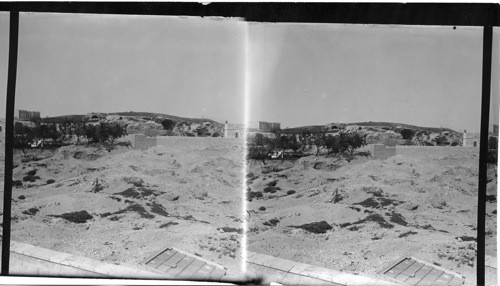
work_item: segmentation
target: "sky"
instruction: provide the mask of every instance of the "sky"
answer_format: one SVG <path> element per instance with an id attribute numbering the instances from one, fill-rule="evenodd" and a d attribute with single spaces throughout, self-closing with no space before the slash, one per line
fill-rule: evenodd
<path id="1" fill-rule="evenodd" d="M 178 17 L 28 13 L 20 13 L 18 72 L 16 95 L 16 109 L 39 110 L 42 117 L 49 116 L 95 112 L 140 111 L 165 113 L 171 115 L 243 122 L 244 104 L 244 64 L 245 34 L 241 34 L 243 22 L 233 19 L 204 19 L 197 17 Z M 0 14 L 0 79 L 6 78 L 8 47 L 8 20 L 8 13 Z M 5 81 L 1 80 L 0 90 L 4 90 Z M 4 100 L 0 105 L 1 110 L 5 110 Z"/>
<path id="2" fill-rule="evenodd" d="M 482 58 L 482 27 L 443 27 L 319 24 L 288 24 L 252 23 L 249 30 L 250 36 L 250 121 L 260 120 L 281 122 L 282 128 L 338 122 L 385 121 L 411 124 L 430 127 L 446 127 L 461 131 L 478 132 L 480 128 L 480 117 Z M 496 122 L 498 122 L 498 76 L 497 71 L 496 87 Z M 496 30 L 496 72 L 498 69 L 498 30 Z"/>
<path id="3" fill-rule="evenodd" d="M 18 73 L 16 95 L 16 109 L 39 110 L 43 117 L 94 112 L 138 111 L 157 112 L 186 117 L 202 117 L 237 123 L 244 122 L 245 94 L 249 97 L 248 116 L 249 121 L 278 121 L 284 127 L 324 124 L 332 122 L 387 121 L 433 127 L 446 127 L 461 131 L 478 132 L 480 128 L 481 81 L 482 67 L 482 27 L 451 27 L 277 23 L 248 23 L 234 19 L 210 19 L 195 17 L 177 17 L 36 13 L 20 13 Z M 500 92 L 500 30 L 495 27 L 492 81 L 492 114 L 489 121 L 498 122 L 498 96 Z M 6 91 L 7 73 L 9 13 L 0 12 L 0 90 Z M 0 110 L 5 110 L 5 99 L 0 99 Z"/>

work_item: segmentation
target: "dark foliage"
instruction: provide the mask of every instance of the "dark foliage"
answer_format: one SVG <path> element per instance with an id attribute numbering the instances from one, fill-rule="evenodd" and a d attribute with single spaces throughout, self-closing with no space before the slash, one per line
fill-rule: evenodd
<path id="1" fill-rule="evenodd" d="M 87 211 L 83 210 L 82 211 L 78 211 L 74 212 L 66 213 L 59 215 L 53 215 L 53 217 L 59 217 L 71 222 L 76 223 L 83 223 L 87 222 L 87 220 L 93 219 L 93 216 L 88 213 Z"/>
<path id="2" fill-rule="evenodd" d="M 319 221 L 321 222 L 317 222 L 309 223 L 297 226 L 291 226 L 295 228 L 300 228 L 310 232 L 319 234 L 320 233 L 326 233 L 326 231 L 332 229 L 333 227 L 325 221 Z"/>

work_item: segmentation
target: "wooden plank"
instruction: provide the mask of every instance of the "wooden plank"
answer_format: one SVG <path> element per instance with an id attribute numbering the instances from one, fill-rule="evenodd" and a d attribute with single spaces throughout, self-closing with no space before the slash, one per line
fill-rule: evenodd
<path id="1" fill-rule="evenodd" d="M 433 275 L 432 276 L 440 277 L 444 272 L 444 271 L 434 268 L 428 275 L 429 276 Z"/>
<path id="2" fill-rule="evenodd" d="M 425 276 L 431 272 L 433 268 L 432 267 L 427 265 L 423 265 L 417 272 L 415 272 L 414 276 L 404 282 L 411 285 L 417 285 Z"/>
<path id="3" fill-rule="evenodd" d="M 447 285 L 453 286 L 457 286 L 465 284 L 464 283 L 464 279 L 456 276 L 454 276 L 452 280 L 450 282 L 449 281 Z"/>
<path id="4" fill-rule="evenodd" d="M 193 277 L 196 272 L 205 264 L 205 262 L 198 260 L 194 260 L 191 264 L 186 267 L 178 276 L 179 277 L 184 277 L 189 278 Z"/>
<path id="5" fill-rule="evenodd" d="M 195 259 L 191 257 L 185 257 L 178 263 L 177 263 L 176 267 L 171 268 L 166 271 L 165 273 L 170 276 L 175 277 L 185 269 L 188 265 L 192 263 Z"/>
<path id="6" fill-rule="evenodd" d="M 431 266 L 421 264 L 424 265 L 409 279 L 405 281 L 406 284 L 413 285 L 417 285 L 424 277 L 426 275 L 433 270 Z"/>
<path id="7" fill-rule="evenodd" d="M 383 275 L 386 275 L 390 277 L 395 277 L 401 273 L 402 272 L 398 269 L 392 269 L 388 271 Z"/>
<path id="8" fill-rule="evenodd" d="M 176 253 L 176 254 L 169 258 L 169 259 L 162 263 L 162 265 L 166 265 L 170 267 L 176 267 L 178 262 L 182 260 L 182 259 L 186 257 L 185 255 L 180 253 Z"/>
<path id="9" fill-rule="evenodd" d="M 220 281 L 222 277 L 224 277 L 226 273 L 226 271 L 227 270 L 217 267 L 209 274 L 208 279 L 211 280 L 216 281 Z"/>
<path id="10" fill-rule="evenodd" d="M 412 277 L 416 275 L 414 274 L 419 270 L 425 265 L 421 263 L 415 261 L 412 265 L 403 271 L 402 273 Z"/>
<path id="11" fill-rule="evenodd" d="M 208 279 L 210 273 L 215 270 L 216 267 L 212 265 L 207 264 L 205 263 L 194 275 L 194 277 L 199 278 Z"/>
<path id="12" fill-rule="evenodd" d="M 446 273 L 444 273 L 434 281 L 434 284 L 441 285 L 445 285 L 453 279 L 454 275 Z"/>
<path id="13" fill-rule="evenodd" d="M 402 258 L 404 259 L 398 258 L 400 259 L 394 260 L 390 263 L 384 268 L 380 271 L 378 273 L 383 275 L 384 274 L 393 268 L 407 258 Z"/>
<path id="14" fill-rule="evenodd" d="M 404 282 L 410 278 L 411 276 L 404 274 L 402 274 L 402 273 L 398 275 L 394 278 L 400 281 Z"/>
<path id="15" fill-rule="evenodd" d="M 158 268 L 162 263 L 170 258 L 178 252 L 171 250 L 166 250 L 154 258 L 148 263 L 146 265 L 156 268 Z"/>
<path id="16" fill-rule="evenodd" d="M 402 273 L 405 270 L 412 265 L 415 261 L 405 258 L 405 259 L 401 261 L 384 274 L 390 277 L 395 277 Z"/>
<path id="17" fill-rule="evenodd" d="M 433 269 L 430 273 L 423 277 L 423 279 L 418 282 L 417 285 L 427 286 L 432 284 L 441 274 L 437 275 L 435 273 L 440 271 L 436 269 Z"/>
<path id="18" fill-rule="evenodd" d="M 161 254 L 166 251 L 172 251 L 172 248 L 168 247 L 164 247 L 166 248 L 162 248 L 154 252 L 150 255 L 144 259 L 139 263 L 144 264 L 146 264 L 152 260 L 154 259 Z"/>

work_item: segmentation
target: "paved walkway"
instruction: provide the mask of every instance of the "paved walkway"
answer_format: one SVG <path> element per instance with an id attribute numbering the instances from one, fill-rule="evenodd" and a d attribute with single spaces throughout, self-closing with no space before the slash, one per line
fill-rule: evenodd
<path id="1" fill-rule="evenodd" d="M 247 254 L 247 270 L 253 277 L 263 277 L 263 283 L 267 284 L 274 282 L 286 285 L 374 285 L 372 286 L 381 285 L 398 285 L 398 284 L 369 277 L 351 274 L 312 265 L 300 263 L 289 260 L 249 251 Z"/>

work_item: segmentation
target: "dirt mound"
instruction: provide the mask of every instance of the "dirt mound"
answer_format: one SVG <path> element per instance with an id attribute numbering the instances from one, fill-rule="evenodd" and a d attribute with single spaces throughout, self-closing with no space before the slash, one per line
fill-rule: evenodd
<path id="1" fill-rule="evenodd" d="M 307 156 L 301 158 L 297 160 L 291 170 L 297 171 L 302 170 L 309 170 L 311 169 L 329 171 L 334 171 L 338 169 L 347 164 L 346 160 L 342 158 L 331 157 L 311 156 Z"/>
<path id="2" fill-rule="evenodd" d="M 104 148 L 87 146 L 81 145 L 70 145 L 68 146 L 64 146 L 59 148 L 52 157 L 55 160 L 59 160 L 63 159 L 66 160 L 71 158 L 79 160 L 90 161 L 94 161 L 104 156 L 108 153 Z"/>

